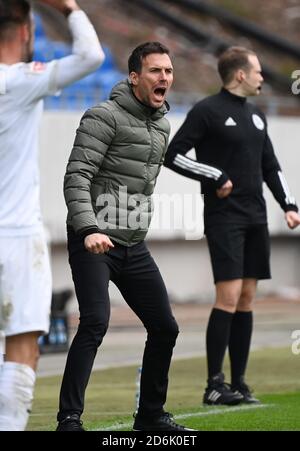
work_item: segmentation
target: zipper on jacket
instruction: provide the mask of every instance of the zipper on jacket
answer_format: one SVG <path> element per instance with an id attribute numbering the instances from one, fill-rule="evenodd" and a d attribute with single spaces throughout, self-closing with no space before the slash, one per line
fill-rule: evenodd
<path id="1" fill-rule="evenodd" d="M 146 163 L 146 170 L 145 187 L 142 194 L 144 194 L 145 191 L 149 180 L 148 172 L 150 172 L 147 169 L 153 153 L 154 149 L 154 144 L 152 132 L 151 121 L 149 117 L 146 121 L 146 126 L 150 136 L 150 146 L 151 148 L 149 157 Z M 135 235 L 139 229 L 133 231 L 129 241 L 132 241 Z"/>
<path id="2" fill-rule="evenodd" d="M 146 122 L 147 129 L 149 133 L 150 137 L 150 142 L 151 142 L 150 146 L 151 148 L 149 157 L 146 163 L 146 167 L 148 168 L 149 164 L 150 161 L 154 150 L 154 144 L 152 130 L 151 124 L 151 120 L 149 119 L 147 119 Z M 150 181 L 149 180 L 148 177 L 148 172 L 147 170 L 146 177 L 146 182 Z M 146 190 L 146 185 L 145 188 Z"/>

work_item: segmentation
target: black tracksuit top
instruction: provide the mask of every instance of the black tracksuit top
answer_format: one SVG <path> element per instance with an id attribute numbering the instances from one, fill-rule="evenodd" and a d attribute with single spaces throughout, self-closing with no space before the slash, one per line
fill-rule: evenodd
<path id="1" fill-rule="evenodd" d="M 267 130 L 267 124 L 264 114 L 254 105 L 246 101 L 246 98 L 235 95 L 223 88 L 218 94 L 206 98 L 195 105 L 188 114 L 183 124 L 174 137 L 169 146 L 165 159 L 164 165 L 181 174 L 201 182 L 202 192 L 204 196 L 204 218 L 205 226 L 223 223 L 248 224 L 267 224 L 267 218 L 265 201 L 263 195 L 263 182 L 265 181 L 276 199 L 284 211 L 298 211 L 295 200 L 291 195 L 286 181 L 274 152 Z M 233 189 L 230 195 L 222 200 L 217 197 L 216 192 L 229 178 L 233 184 Z M 194 147 L 196 152 L 196 160 L 186 157 L 186 153 Z"/>

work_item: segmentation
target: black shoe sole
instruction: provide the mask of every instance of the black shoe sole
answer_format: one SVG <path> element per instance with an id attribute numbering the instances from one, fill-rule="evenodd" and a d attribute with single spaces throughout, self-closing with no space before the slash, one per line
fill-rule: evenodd
<path id="1" fill-rule="evenodd" d="M 224 405 L 231 406 L 239 405 L 239 404 L 243 403 L 243 399 L 239 399 L 237 400 L 233 400 L 229 402 L 229 401 L 225 403 L 226 402 L 217 402 L 207 401 L 203 401 L 203 405 L 206 406 L 220 406 Z"/>

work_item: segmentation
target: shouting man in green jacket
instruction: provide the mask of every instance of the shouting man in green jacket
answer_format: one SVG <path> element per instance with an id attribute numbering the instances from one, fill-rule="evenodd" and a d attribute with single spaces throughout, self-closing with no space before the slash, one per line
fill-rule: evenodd
<path id="1" fill-rule="evenodd" d="M 178 331 L 178 326 L 172 314 L 166 289 L 159 271 L 144 242 L 152 213 L 151 198 L 157 177 L 164 159 L 169 133 L 169 123 L 164 117 L 169 109 L 165 99 L 173 80 L 173 69 L 168 49 L 160 43 L 150 42 L 136 47 L 129 59 L 129 79 L 114 86 L 109 100 L 87 111 L 81 120 L 65 176 L 64 192 L 68 210 L 68 244 L 69 258 L 80 311 L 80 323 L 69 352 L 61 389 L 57 431 L 84 431 L 80 419 L 84 405 L 84 396 L 97 350 L 107 330 L 110 312 L 108 285 L 111 279 L 119 289 L 127 303 L 143 323 L 148 332 L 142 367 L 139 406 L 132 430 L 157 431 L 181 431 L 187 429 L 175 423 L 170 415 L 163 410 L 167 392 L 169 366 Z"/>

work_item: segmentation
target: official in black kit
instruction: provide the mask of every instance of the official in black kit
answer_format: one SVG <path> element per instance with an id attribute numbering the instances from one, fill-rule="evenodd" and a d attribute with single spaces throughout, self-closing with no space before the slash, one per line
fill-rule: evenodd
<path id="1" fill-rule="evenodd" d="M 242 402 L 257 403 L 244 379 L 249 353 L 252 330 L 252 307 L 258 280 L 270 278 L 270 244 L 265 201 L 263 195 L 263 181 L 266 183 L 283 210 L 288 227 L 292 229 L 300 225 L 300 218 L 295 200 L 291 195 L 268 134 L 266 117 L 258 108 L 247 101 L 247 96 L 254 96 L 260 93 L 263 80 L 260 63 L 255 53 L 243 47 L 231 47 L 222 54 L 217 66 L 224 85 L 220 92 L 197 103 L 189 112 L 185 121 L 171 142 L 165 160 L 165 165 L 180 174 L 199 181 L 204 195 L 204 216 L 205 232 L 209 248 L 216 290 L 216 301 L 210 316 L 206 336 L 208 371 L 208 384 L 203 399 L 203 403 L 233 405 Z M 228 345 L 231 367 L 231 386 L 225 384 L 222 369 L 224 356 Z M 196 160 L 186 157 L 187 152 L 194 147 L 196 152 Z"/>

